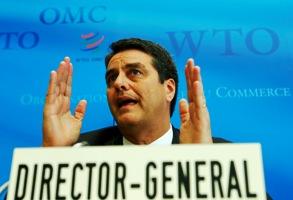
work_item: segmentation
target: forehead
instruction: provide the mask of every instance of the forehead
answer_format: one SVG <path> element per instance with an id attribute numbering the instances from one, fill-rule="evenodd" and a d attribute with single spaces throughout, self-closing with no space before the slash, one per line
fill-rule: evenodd
<path id="1" fill-rule="evenodd" d="M 146 65 L 144 66 L 151 65 L 152 65 L 152 57 L 146 53 L 142 51 L 134 49 L 132 49 L 128 50 L 122 51 L 114 55 L 110 60 L 107 67 L 108 68 L 120 66 L 124 66 L 125 64 L 134 63 L 140 63 Z"/>

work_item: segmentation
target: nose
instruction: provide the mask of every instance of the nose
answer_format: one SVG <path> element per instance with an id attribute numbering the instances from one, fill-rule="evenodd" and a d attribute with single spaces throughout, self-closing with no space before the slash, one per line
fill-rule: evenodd
<path id="1" fill-rule="evenodd" d="M 125 91 L 129 89 L 129 81 L 127 77 L 124 73 L 119 73 L 119 74 L 116 79 L 114 83 L 114 86 L 117 91 L 122 91 L 120 90 L 124 91 L 123 90 Z"/>

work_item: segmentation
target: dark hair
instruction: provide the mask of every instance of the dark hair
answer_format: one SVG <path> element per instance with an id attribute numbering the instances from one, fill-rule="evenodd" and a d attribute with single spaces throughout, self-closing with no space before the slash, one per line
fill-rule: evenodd
<path id="1" fill-rule="evenodd" d="M 139 50 L 146 53 L 151 56 L 152 56 L 153 60 L 152 63 L 157 72 L 158 72 L 160 81 L 162 83 L 166 80 L 170 78 L 174 80 L 175 82 L 175 95 L 171 102 L 170 111 L 170 117 L 173 114 L 176 102 L 177 97 L 178 83 L 178 75 L 176 67 L 170 55 L 167 50 L 158 44 L 151 41 L 139 39 L 140 38 L 131 38 L 127 39 L 122 39 L 112 43 L 110 46 L 111 51 L 105 58 L 105 64 L 107 68 L 109 62 L 114 55 L 120 52 L 125 50 L 134 49 Z"/>

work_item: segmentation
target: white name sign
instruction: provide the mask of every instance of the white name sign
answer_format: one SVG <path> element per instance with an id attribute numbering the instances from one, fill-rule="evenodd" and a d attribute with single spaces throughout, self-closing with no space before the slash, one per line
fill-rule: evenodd
<path id="1" fill-rule="evenodd" d="M 260 144 L 214 144 L 212 145 L 182 145 L 160 146 L 115 146 L 71 148 L 67 147 L 57 148 L 23 148 L 15 149 L 9 187 L 8 200 L 27 199 L 31 200 L 52 199 L 125 199 L 129 200 L 160 199 L 229 199 L 266 200 L 262 160 Z"/>

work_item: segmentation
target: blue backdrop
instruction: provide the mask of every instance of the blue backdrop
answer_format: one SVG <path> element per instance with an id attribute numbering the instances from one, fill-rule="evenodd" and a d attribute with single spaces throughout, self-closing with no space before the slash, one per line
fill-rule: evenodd
<path id="1" fill-rule="evenodd" d="M 179 94 L 178 98 L 185 97 L 184 64 L 187 58 L 194 57 L 202 69 L 205 91 L 211 116 L 213 134 L 237 142 L 258 142 L 262 144 L 267 189 L 274 199 L 292 199 L 292 173 L 293 163 L 291 158 L 293 134 L 292 122 L 293 84 L 292 4 L 290 0 L 277 0 L 255 1 L 251 0 L 225 1 L 198 1 L 160 1 L 156 0 L 140 1 L 112 1 L 108 0 L 82 1 L 65 1 L 55 0 L 41 1 L 31 0 L 23 1 L 12 0 L 0 3 L 0 104 L 1 108 L 0 123 L 0 185 L 8 180 L 13 150 L 16 147 L 41 146 L 42 112 L 50 71 L 56 68 L 63 56 L 70 56 L 74 65 L 72 108 L 81 98 L 88 99 L 88 107 L 82 130 L 86 131 L 113 124 L 113 120 L 107 106 L 104 77 L 105 69 L 103 59 L 112 41 L 127 37 L 140 37 L 158 42 L 168 49 L 176 62 L 180 77 Z M 172 119 L 174 125 L 179 127 L 178 107 Z"/>

